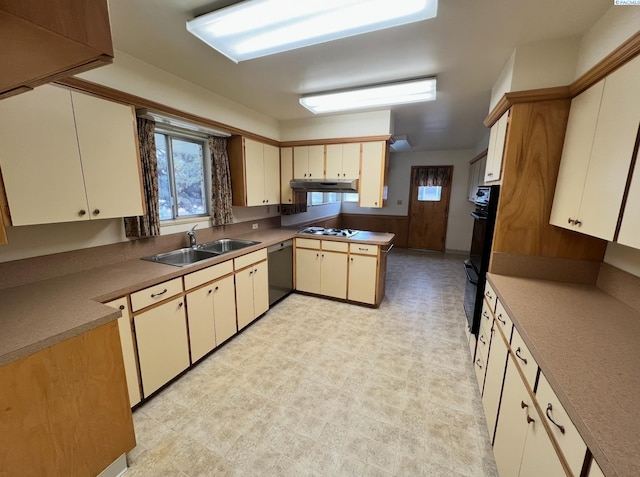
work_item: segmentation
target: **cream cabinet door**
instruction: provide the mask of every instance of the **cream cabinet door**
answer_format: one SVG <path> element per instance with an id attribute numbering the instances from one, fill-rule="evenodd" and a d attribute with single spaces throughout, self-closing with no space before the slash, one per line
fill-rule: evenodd
<path id="1" fill-rule="evenodd" d="M 220 345 L 228 339 L 237 333 L 236 308 L 235 293 L 234 276 L 229 276 L 216 282 L 212 285 L 214 301 L 213 307 L 214 311 L 215 327 L 215 337 L 216 345 Z"/>
<path id="2" fill-rule="evenodd" d="M 347 299 L 347 279 L 348 257 L 346 253 L 342 253 L 322 251 L 320 259 L 321 266 L 320 281 L 321 289 L 320 293 L 323 295 L 343 299 Z"/>
<path id="3" fill-rule="evenodd" d="M 319 250 L 315 250 L 296 248 L 296 290 L 303 291 L 310 293 L 321 294 L 321 259 Z"/>
<path id="4" fill-rule="evenodd" d="M 92 219 L 125 217 L 142 215 L 144 208 L 143 204 L 139 154 L 134 111 L 132 107 L 104 100 L 84 94 L 73 92 L 71 94 L 77 132 L 77 136 L 90 215 Z"/>
<path id="5" fill-rule="evenodd" d="M 349 179 L 358 179 L 360 174 L 360 165 L 361 143 L 350 143 L 348 144 L 343 144 L 342 157 L 342 178 Z"/>
<path id="6" fill-rule="evenodd" d="M 343 144 L 331 144 L 326 146 L 326 179 L 339 179 L 343 177 Z"/>
<path id="7" fill-rule="evenodd" d="M 280 148 L 280 200 L 282 204 L 291 204 L 293 201 L 293 191 L 290 186 L 290 182 L 293 178 L 293 149 L 289 147 Z"/>
<path id="8" fill-rule="evenodd" d="M 566 474 L 560 460 L 542 423 L 542 418 L 534 408 L 530 408 L 529 412 L 531 420 L 528 424 L 526 439 L 518 477 L 564 477 Z M 578 469 L 576 476 L 580 476 L 580 469 Z"/>
<path id="9" fill-rule="evenodd" d="M 492 334 L 491 343 L 487 365 L 482 400 L 486 422 L 488 429 L 490 440 L 493 440 L 502 390 L 508 354 L 508 349 L 498 329 L 496 323 L 492 327 Z"/>
<path id="10" fill-rule="evenodd" d="M 386 142 L 371 142 L 362 144 L 361 174 L 359 188 L 359 207 L 380 208 L 383 206 L 383 185 L 385 169 Z"/>
<path id="11" fill-rule="evenodd" d="M 147 397 L 180 373 L 189 367 L 189 349 L 186 320 L 183 298 L 181 297 L 134 316 L 134 321 L 144 397 Z"/>
<path id="12" fill-rule="evenodd" d="M 265 172 L 264 167 L 264 153 L 263 144 L 253 140 L 245 138 L 244 142 L 246 181 L 245 187 L 247 198 L 247 206 L 252 206 L 265 205 L 265 181 L 264 176 Z"/>
<path id="13" fill-rule="evenodd" d="M 280 161 L 279 148 L 264 143 L 264 164 L 263 168 L 264 172 L 264 198 L 267 205 L 275 205 L 280 203 Z"/>
<path id="14" fill-rule="evenodd" d="M 373 256 L 350 255 L 349 260 L 348 272 L 349 276 L 348 281 L 348 299 L 359 302 L 371 304 L 375 304 L 377 267 L 377 257 Z"/>
<path id="15" fill-rule="evenodd" d="M 186 299 L 188 311 L 189 334 L 189 338 L 191 353 L 191 361 L 196 362 L 216 347 L 216 339 L 214 315 L 214 305 L 213 284 L 207 286 L 191 292 L 186 295 Z"/>
<path id="16" fill-rule="evenodd" d="M 309 146 L 299 146 L 293 148 L 293 175 L 294 179 L 309 179 Z"/>
<path id="17" fill-rule="evenodd" d="M 2 147 L 0 162 L 8 201 L 14 226 L 88 220 L 87 204 L 70 93 L 67 89 L 44 85 L 32 91 L 4 99 L 0 103 L 0 140 Z"/>
<path id="18" fill-rule="evenodd" d="M 485 182 L 497 181 L 501 179 L 501 175 L 503 156 L 505 147 L 509 113 L 507 111 L 492 127 L 490 131 L 490 135 L 484 179 Z"/>
<path id="19" fill-rule="evenodd" d="M 136 356 L 131 325 L 131 320 L 126 298 L 121 298 L 105 304 L 106 305 L 120 310 L 122 315 L 118 320 L 118 324 L 121 344 L 130 405 L 132 407 L 140 402 L 141 398 Z"/>
<path id="20" fill-rule="evenodd" d="M 321 145 L 315 145 L 309 146 L 308 163 L 308 178 L 315 179 L 322 179 L 324 176 L 324 164 L 325 146 Z"/>
<path id="21" fill-rule="evenodd" d="M 238 330 L 240 330 L 253 321 L 255 317 L 254 311 L 253 288 L 253 266 L 239 271 L 235 276 L 235 287 L 237 310 L 237 320 Z"/>
<path id="22" fill-rule="evenodd" d="M 269 306 L 268 291 L 268 261 L 264 261 L 254 265 L 253 280 L 254 318 L 256 318 L 264 313 L 268 311 Z"/>
<path id="23" fill-rule="evenodd" d="M 594 138 L 604 83 L 604 79 L 572 100 L 563 149 L 550 219 L 552 225 L 570 229 L 574 228 L 572 221 L 577 219 L 587 174 L 592 145 L 592 141 L 587 138 Z"/>

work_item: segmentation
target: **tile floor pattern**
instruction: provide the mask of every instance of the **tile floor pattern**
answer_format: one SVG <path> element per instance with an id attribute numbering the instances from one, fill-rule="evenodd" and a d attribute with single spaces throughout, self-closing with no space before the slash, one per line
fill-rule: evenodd
<path id="1" fill-rule="evenodd" d="M 396 249 L 388 256 L 387 297 L 378 310 L 295 294 L 283 300 L 253 325 L 133 413 L 138 446 L 128 455 L 130 466 L 127 476 L 353 476 L 493 476 L 497 474 L 464 331 L 463 291 L 465 283 L 462 262 L 465 257 Z"/>

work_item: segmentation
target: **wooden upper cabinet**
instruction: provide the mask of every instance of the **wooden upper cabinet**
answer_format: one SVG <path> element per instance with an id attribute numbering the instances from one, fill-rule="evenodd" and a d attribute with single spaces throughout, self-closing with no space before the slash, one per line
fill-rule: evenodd
<path id="1" fill-rule="evenodd" d="M 326 172 L 325 177 L 328 179 L 358 179 L 360 172 L 360 155 L 361 147 L 360 143 L 349 143 L 347 144 L 332 144 L 326 146 Z"/>
<path id="2" fill-rule="evenodd" d="M 501 180 L 502 165 L 509 119 L 509 112 L 507 112 L 491 127 L 488 150 L 485 169 L 484 182 L 494 182 Z"/>
<path id="3" fill-rule="evenodd" d="M 293 148 L 289 147 L 284 147 L 280 149 L 280 191 L 280 199 L 282 204 L 289 204 L 293 203 L 293 191 L 290 186 L 290 182 L 293 178 Z"/>
<path id="4" fill-rule="evenodd" d="M 381 208 L 384 204 L 384 191 L 386 172 L 386 162 L 387 150 L 385 141 L 380 141 L 376 142 L 362 143 L 362 149 L 361 170 L 359 188 L 359 207 Z"/>
<path id="5" fill-rule="evenodd" d="M 0 139 L 5 153 L 0 156 L 0 163 L 13 226 L 76 221 L 95 219 L 141 215 L 143 208 L 139 160 L 133 108 L 52 86 L 42 86 L 33 91 L 0 101 Z"/>
<path id="6" fill-rule="evenodd" d="M 0 0 L 0 45 L 0 64 L 12 66 L 4 69 L 0 79 L 0 98 L 27 91 L 33 87 L 88 70 L 111 62 L 113 57 L 113 49 L 110 29 L 107 0 L 52 0 L 44 2 L 36 0 L 26 0 L 18 1 Z"/>
<path id="7" fill-rule="evenodd" d="M 322 179 L 324 176 L 325 145 L 313 145 L 311 146 L 300 146 L 294 147 L 293 156 L 294 171 L 293 172 L 295 179 Z"/>
<path id="8" fill-rule="evenodd" d="M 228 146 L 233 196 L 233 205 L 245 207 L 267 205 L 275 205 L 280 203 L 280 155 L 277 147 L 266 144 L 240 136 L 233 136 L 229 139 Z"/>

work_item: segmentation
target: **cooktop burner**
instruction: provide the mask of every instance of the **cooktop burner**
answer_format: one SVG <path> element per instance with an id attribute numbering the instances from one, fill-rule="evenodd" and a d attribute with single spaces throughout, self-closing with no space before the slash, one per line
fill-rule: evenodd
<path id="1" fill-rule="evenodd" d="M 358 230 L 348 229 L 325 228 L 321 227 L 308 227 L 299 231 L 299 233 L 322 235 L 342 237 L 348 238 L 358 233 Z"/>

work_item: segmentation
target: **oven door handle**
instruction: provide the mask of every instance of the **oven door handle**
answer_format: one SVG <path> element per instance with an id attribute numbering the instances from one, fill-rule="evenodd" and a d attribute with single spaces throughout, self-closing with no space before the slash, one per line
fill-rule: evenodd
<path id="1" fill-rule="evenodd" d="M 477 279 L 473 279 L 470 275 L 468 270 L 473 267 L 470 263 L 466 262 L 464 262 L 464 267 L 465 273 L 467 277 L 468 281 L 475 285 L 479 284 L 478 283 Z"/>
<path id="2" fill-rule="evenodd" d="M 487 216 L 480 215 L 474 212 L 473 212 L 470 214 L 474 219 L 479 220 L 487 220 Z"/>

